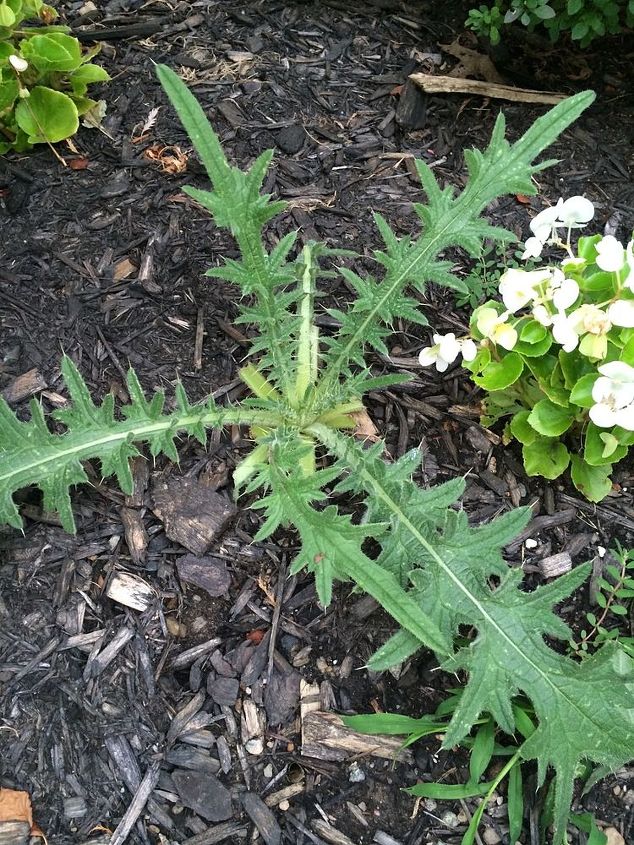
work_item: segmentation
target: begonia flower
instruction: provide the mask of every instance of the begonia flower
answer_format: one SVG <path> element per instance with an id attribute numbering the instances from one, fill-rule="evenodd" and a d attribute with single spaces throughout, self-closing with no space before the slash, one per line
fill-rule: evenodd
<path id="1" fill-rule="evenodd" d="M 497 345 L 499 345 L 509 351 L 514 348 L 518 340 L 518 335 L 516 329 L 506 320 L 510 316 L 509 312 L 505 312 L 499 316 L 495 308 L 481 308 L 478 314 L 476 325 L 481 334 Z"/>
<path id="2" fill-rule="evenodd" d="M 634 300 L 618 300 L 610 305 L 607 310 L 607 315 L 612 324 L 619 327 L 628 328 L 634 328 Z"/>
<path id="3" fill-rule="evenodd" d="M 565 313 L 558 313 L 551 318 L 553 339 L 562 346 L 564 352 L 572 352 L 577 346 L 579 342 L 579 333 L 572 321 Z"/>
<path id="4" fill-rule="evenodd" d="M 602 428 L 609 428 L 617 425 L 629 431 L 634 431 L 634 368 L 625 362 L 613 361 L 599 367 L 598 370 L 601 375 L 593 385 L 592 398 L 595 404 L 590 408 L 589 415 L 594 424 Z"/>
<path id="5" fill-rule="evenodd" d="M 531 258 L 540 258 L 544 244 L 539 238 L 532 236 L 527 239 L 524 245 L 524 251 L 521 257 L 524 261 Z"/>
<path id="6" fill-rule="evenodd" d="M 596 263 L 598 267 L 606 272 L 618 272 L 623 268 L 626 258 L 626 253 L 622 244 L 613 235 L 608 235 L 596 244 L 597 255 L 596 259 Z"/>
<path id="7" fill-rule="evenodd" d="M 449 333 L 445 335 L 433 334 L 434 345 L 422 349 L 419 355 L 419 363 L 423 366 L 430 366 L 435 364 L 436 368 L 439 372 L 445 372 L 451 364 L 455 361 L 460 353 L 466 361 L 473 360 L 477 353 L 477 346 L 470 338 L 462 339 L 456 339 L 455 333 Z"/>
<path id="8" fill-rule="evenodd" d="M 514 268 L 510 268 L 500 277 L 499 288 L 505 306 L 510 313 L 514 313 L 533 301 L 538 297 L 537 286 L 551 277 L 551 271 L 547 269 L 528 271 Z"/>

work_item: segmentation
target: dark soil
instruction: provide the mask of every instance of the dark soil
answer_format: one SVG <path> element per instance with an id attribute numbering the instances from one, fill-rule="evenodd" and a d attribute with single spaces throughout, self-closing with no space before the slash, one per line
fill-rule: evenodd
<path id="1" fill-rule="evenodd" d="M 231 470 L 246 444 L 238 430 L 212 437 L 209 448 L 182 442 L 179 468 L 158 460 L 134 499 L 125 499 L 111 480 L 96 477 L 73 496 L 79 534 L 68 537 L 28 491 L 24 496 L 25 533 L 0 532 L 0 785 L 30 792 L 37 821 L 52 844 L 108 841 L 141 785 L 151 797 L 126 839 L 132 843 L 251 842 L 255 825 L 267 842 L 348 842 L 458 843 L 475 803 L 415 803 L 402 789 L 422 778 L 461 783 L 468 773 L 465 753 L 438 753 L 439 740 L 422 743 L 404 764 L 370 756 L 340 762 L 302 756 L 299 713 L 300 679 L 318 684 L 321 709 L 347 713 L 389 710 L 418 715 L 432 711 L 456 679 L 441 680 L 427 657 L 408 663 L 399 677 L 365 671 L 366 659 L 391 631 L 390 621 L 341 585 L 328 612 L 319 610 L 310 578 L 286 578 L 294 538 L 254 545 L 258 516 L 241 509 L 219 531 L 206 551 L 230 586 L 214 596 L 182 579 L 184 549 L 152 510 L 152 488 L 184 476 L 231 500 Z M 114 78 L 101 92 L 109 107 L 101 130 L 81 129 L 71 148 L 60 145 L 66 168 L 43 146 L 27 156 L 0 159 L 0 389 L 27 415 L 27 396 L 36 394 L 48 411 L 63 403 L 59 365 L 62 349 L 74 359 L 96 397 L 111 391 L 125 399 L 125 370 L 132 364 L 147 391 L 183 381 L 193 400 L 214 391 L 219 401 L 238 399 L 245 338 L 234 327 L 236 291 L 202 274 L 236 252 L 233 243 L 179 190 L 183 184 L 205 185 L 203 173 L 154 76 L 153 62 L 165 62 L 180 72 L 208 112 L 232 161 L 245 167 L 266 147 L 277 151 L 265 188 L 288 202 L 288 210 L 271 225 L 270 240 L 297 227 L 300 241 L 317 240 L 367 255 L 379 242 L 368 209 L 380 210 L 399 234 L 417 226 L 411 203 L 423 199 L 412 158 L 432 162 L 439 179 L 460 187 L 465 181 L 462 148 L 487 143 L 500 101 L 457 95 L 422 95 L 404 85 L 411 71 L 446 72 L 456 61 L 439 49 L 460 35 L 467 46 L 478 46 L 463 30 L 461 5 L 382 2 L 180 2 L 113 0 L 88 13 L 80 1 L 57 4 L 86 40 L 105 37 L 101 59 Z M 416 376 L 407 386 L 372 397 L 367 409 L 394 456 L 421 445 L 425 484 L 468 473 L 464 506 L 476 522 L 520 504 L 530 504 L 538 520 L 529 527 L 537 547 L 509 546 L 507 557 L 538 584 L 549 556 L 568 551 L 575 566 L 617 541 L 634 545 L 634 481 L 631 463 L 618 467 L 614 492 L 599 507 L 586 504 L 566 485 L 525 478 L 517 452 L 477 425 L 476 394 L 458 369 L 441 376 L 413 364 L 427 333 L 404 323 L 392 339 L 393 356 Z M 492 220 L 526 237 L 529 216 L 560 196 L 584 193 L 597 205 L 597 227 L 627 238 L 634 220 L 632 46 L 629 34 L 603 40 L 583 53 L 519 34 L 493 55 L 498 71 L 516 85 L 568 93 L 593 87 L 598 100 L 551 151 L 561 164 L 539 174 L 539 197 L 504 199 L 489 211 Z M 600 784 L 578 804 L 632 839 L 632 769 L 623 769 Z M 105 594 L 121 572 L 141 578 L 154 596 L 144 611 L 128 609 Z M 431 290 L 423 305 L 433 326 L 447 331 L 465 321 L 444 292 Z M 545 108 L 505 102 L 509 137 L 516 138 Z M 485 821 L 489 843 L 508 841 L 503 792 Z M 266 796 L 298 783 L 302 786 L 269 817 L 249 795 Z M 577 630 L 590 606 L 586 590 L 562 611 Z M 250 747 L 246 719 L 254 705 L 262 721 L 264 748 Z M 350 292 L 337 280 L 327 290 L 333 301 L 346 302 Z M 205 777 L 206 799 L 197 805 L 190 780 Z M 169 172 L 176 145 L 188 164 L 184 173 Z M 232 792 L 229 817 L 208 809 L 227 800 L 222 784 Z M 522 842 L 537 845 L 536 826 L 527 822 Z M 147 535 L 137 548 L 130 524 Z M 197 355 L 196 334 L 204 327 L 202 357 Z M 461 273 L 471 264 L 457 255 Z"/>

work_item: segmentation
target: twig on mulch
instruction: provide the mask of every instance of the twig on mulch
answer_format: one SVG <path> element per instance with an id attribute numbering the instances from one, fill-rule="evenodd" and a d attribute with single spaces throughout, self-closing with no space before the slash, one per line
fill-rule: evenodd
<path id="1" fill-rule="evenodd" d="M 564 94 L 540 92 L 530 89 L 524 89 L 498 83 L 485 82 L 477 80 L 463 79 L 442 75 L 435 75 L 420 73 L 410 74 L 409 79 L 427 93 L 462 93 L 520 102 L 547 104 L 556 104 L 567 98 Z"/>

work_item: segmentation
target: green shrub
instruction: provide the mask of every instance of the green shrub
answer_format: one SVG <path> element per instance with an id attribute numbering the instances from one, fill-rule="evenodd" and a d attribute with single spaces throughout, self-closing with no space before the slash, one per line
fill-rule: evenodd
<path id="1" fill-rule="evenodd" d="M 581 237 L 575 254 L 570 243 L 570 229 L 587 224 L 595 212 L 591 203 L 583 197 L 574 197 L 542 212 L 530 223 L 535 234 L 526 243 L 525 257 L 538 257 L 546 242 L 557 243 L 566 251 L 560 266 L 546 266 L 529 270 L 509 267 L 499 279 L 499 300 L 491 300 L 475 309 L 470 320 L 470 337 L 456 338 L 454 334 L 434 335 L 434 345 L 421 350 L 420 361 L 424 367 L 433 364 L 442 372 L 461 354 L 474 382 L 487 393 L 483 403 L 482 423 L 489 426 L 501 418 L 509 418 L 505 431 L 506 443 L 514 439 L 520 442 L 526 473 L 555 480 L 570 466 L 572 482 L 586 498 L 598 502 L 611 491 L 611 467 L 625 457 L 634 442 L 634 240 L 625 247 L 612 236 Z M 567 227 L 567 243 L 558 240 L 557 230 Z"/>
<path id="2" fill-rule="evenodd" d="M 107 81 L 110 77 L 104 69 L 91 63 L 91 59 L 100 51 L 98 46 L 84 52 L 78 40 L 70 34 L 68 27 L 51 24 L 57 15 L 54 9 L 39 0 L 0 0 L 0 155 L 10 150 L 24 151 L 39 143 L 55 143 L 70 137 L 77 131 L 80 117 L 94 111 L 97 115 L 101 104 L 87 96 L 87 89 L 91 83 Z M 36 20 L 40 25 L 23 25 Z"/>
<path id="3" fill-rule="evenodd" d="M 581 47 L 586 47 L 597 37 L 620 32 L 623 27 L 634 26 L 634 0 L 497 0 L 492 6 L 481 5 L 469 11 L 466 25 L 479 35 L 487 37 L 494 44 L 499 43 L 503 27 L 517 21 L 532 30 L 537 26 L 544 26 L 553 42 L 557 41 L 563 33 L 570 33 L 571 40 L 579 42 Z"/>

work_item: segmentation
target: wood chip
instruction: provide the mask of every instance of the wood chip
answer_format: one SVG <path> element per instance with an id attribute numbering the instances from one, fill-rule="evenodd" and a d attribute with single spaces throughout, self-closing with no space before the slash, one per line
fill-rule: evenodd
<path id="1" fill-rule="evenodd" d="M 132 560 L 135 564 L 139 565 L 145 562 L 149 538 L 140 513 L 136 508 L 122 507 L 119 512 L 124 529 L 126 543 Z"/>
<path id="2" fill-rule="evenodd" d="M 212 597 L 219 597 L 227 594 L 231 583 L 231 577 L 223 560 L 211 557 L 197 557 L 191 554 L 187 554 L 177 559 L 176 566 L 180 580 L 192 584 L 203 589 Z"/>
<path id="3" fill-rule="evenodd" d="M 551 578 L 561 575 L 571 570 L 572 566 L 572 561 L 569 552 L 562 552 L 546 557 L 539 561 L 539 567 L 544 577 Z"/>
<path id="4" fill-rule="evenodd" d="M 189 838 L 182 841 L 182 845 L 215 845 L 228 839 L 233 843 L 236 836 L 241 839 L 245 839 L 247 835 L 247 830 L 246 825 L 238 822 L 227 822 L 208 827 L 207 829 Z"/>
<path id="5" fill-rule="evenodd" d="M 413 757 L 409 750 L 401 748 L 402 742 L 398 737 L 363 735 L 343 725 L 342 718 L 333 712 L 311 711 L 306 715 L 302 715 L 302 755 L 309 757 L 315 757 L 322 760 L 344 761 L 356 757 L 369 755 L 391 760 L 396 760 L 412 763 Z"/>
<path id="6" fill-rule="evenodd" d="M 332 845 L 358 845 L 346 835 L 322 819 L 315 819 L 311 821 L 311 826 L 315 832 Z"/>
<path id="7" fill-rule="evenodd" d="M 224 529 L 237 512 L 237 507 L 226 498 L 190 477 L 171 477 L 166 480 L 160 479 L 155 483 L 152 492 L 154 513 L 164 522 L 166 535 L 172 540 L 179 543 L 195 555 L 199 557 L 203 556 L 212 542 Z"/>
<path id="8" fill-rule="evenodd" d="M 124 572 L 116 572 L 110 580 L 106 589 L 106 595 L 111 599 L 121 605 L 140 611 L 145 611 L 158 598 L 154 588 L 139 576 Z"/>
<path id="9" fill-rule="evenodd" d="M 263 714 L 252 699 L 244 699 L 243 702 L 241 718 L 241 733 L 242 741 L 247 752 L 254 755 L 262 754 L 264 749 L 264 731 L 265 727 Z"/>
<path id="10" fill-rule="evenodd" d="M 208 821 L 222 821 L 231 817 L 233 812 L 230 792 L 219 780 L 216 776 L 208 772 L 203 773 L 180 770 L 175 770 L 172 774 L 172 780 L 184 805 L 189 808 Z"/>
<path id="11" fill-rule="evenodd" d="M 241 795 L 241 801 L 246 812 L 256 826 L 266 845 L 280 845 L 282 832 L 280 827 L 275 818 L 274 814 L 259 796 L 251 792 L 246 792 Z"/>
<path id="12" fill-rule="evenodd" d="M 0 393 L 9 404 L 15 404 L 44 390 L 47 388 L 47 383 L 37 369 L 32 369 L 17 377 Z"/>
<path id="13" fill-rule="evenodd" d="M 160 770 L 160 761 L 156 760 L 151 763 L 147 771 L 136 792 L 132 801 L 114 832 L 109 845 L 123 845 L 144 808 L 150 796 L 158 782 Z"/>
<path id="14" fill-rule="evenodd" d="M 137 268 L 128 258 L 123 258 L 114 265 L 113 277 L 115 281 L 120 281 L 125 279 L 132 275 L 136 272 Z"/>
<path id="15" fill-rule="evenodd" d="M 283 801 L 287 801 L 291 798 L 304 792 L 306 788 L 304 782 L 300 782 L 291 784 L 267 796 L 264 800 L 268 807 L 274 807 Z"/>

